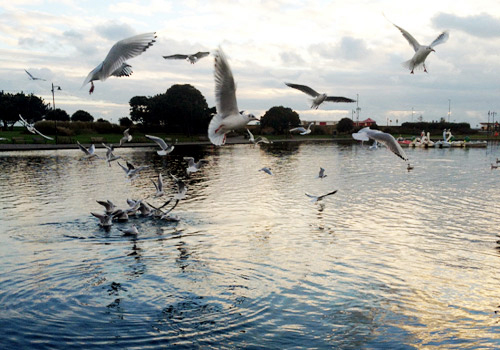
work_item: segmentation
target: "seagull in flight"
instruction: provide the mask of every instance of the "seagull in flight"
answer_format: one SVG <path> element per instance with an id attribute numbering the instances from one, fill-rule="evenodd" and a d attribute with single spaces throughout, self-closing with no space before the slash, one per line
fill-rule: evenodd
<path id="1" fill-rule="evenodd" d="M 19 114 L 20 120 L 22 124 L 26 127 L 28 131 L 34 134 L 37 134 L 48 140 L 52 140 L 54 139 L 43 134 L 34 127 L 34 124 L 31 124 L 29 123 L 23 118 L 21 114 Z"/>
<path id="2" fill-rule="evenodd" d="M 362 141 L 369 141 L 369 139 L 375 140 L 384 145 L 392 152 L 405 161 L 409 160 L 403 149 L 391 134 L 387 133 L 377 130 L 371 130 L 368 126 L 355 133 L 351 134 L 355 140 Z"/>
<path id="3" fill-rule="evenodd" d="M 161 173 L 159 173 L 158 176 L 158 180 L 156 183 L 155 181 L 151 179 L 152 182 L 155 187 L 156 191 L 154 197 L 160 197 L 164 195 L 165 194 L 163 190 L 163 179 Z"/>
<path id="4" fill-rule="evenodd" d="M 336 96 L 329 96 L 325 93 L 320 94 L 316 91 L 308 86 L 290 83 L 284 83 L 290 87 L 299 90 L 313 97 L 312 102 L 311 109 L 317 109 L 322 103 L 326 101 L 331 102 L 348 102 L 346 103 L 356 102 L 356 100 L 344 97 Z"/>
<path id="5" fill-rule="evenodd" d="M 111 166 L 111 162 L 122 158 L 121 156 L 115 156 L 113 153 L 114 148 L 112 144 L 108 145 L 107 145 L 103 143 L 101 144 L 107 149 L 106 156 L 106 161 L 108 164 L 110 168 Z"/>
<path id="6" fill-rule="evenodd" d="M 202 159 L 195 163 L 194 158 L 192 157 L 184 157 L 183 159 L 188 161 L 188 167 L 186 170 L 188 175 L 191 173 L 196 172 L 201 169 L 201 167 L 208 163 L 208 160 Z"/>
<path id="7" fill-rule="evenodd" d="M 300 127 L 293 128 L 288 131 L 292 132 L 299 132 L 301 136 L 302 135 L 306 135 L 311 133 L 311 126 L 315 123 L 311 123 L 307 126 L 309 127 L 306 129 L 303 127 L 302 126 Z"/>
<path id="8" fill-rule="evenodd" d="M 163 56 L 164 59 L 184 59 L 191 63 L 192 64 L 196 63 L 198 60 L 209 55 L 211 53 L 209 52 L 196 52 L 198 53 L 188 55 L 182 54 L 176 54 L 167 56 Z"/>
<path id="9" fill-rule="evenodd" d="M 81 160 L 85 159 L 89 160 L 95 158 L 101 158 L 96 154 L 95 153 L 95 146 L 93 143 L 88 149 L 81 145 L 77 139 L 77 144 L 79 148 L 85 155 Z"/>
<path id="10" fill-rule="evenodd" d="M 120 139 L 119 146 L 121 146 L 126 142 L 130 142 L 132 140 L 132 136 L 129 133 L 130 128 L 127 128 L 123 133 L 124 136 Z"/>
<path id="11" fill-rule="evenodd" d="M 26 74 L 27 73 L 31 80 L 37 80 L 46 81 L 46 80 L 41 78 L 35 77 L 25 69 Z"/>
<path id="12" fill-rule="evenodd" d="M 145 137 L 153 141 L 159 145 L 161 149 L 162 150 L 157 150 L 157 154 L 163 156 L 168 154 L 172 152 L 175 148 L 173 144 L 171 145 L 167 144 L 162 138 L 155 136 L 149 135 L 145 135 Z"/>
<path id="13" fill-rule="evenodd" d="M 409 60 L 403 63 L 403 66 L 411 70 L 410 74 L 414 74 L 414 69 L 422 66 L 425 72 L 427 73 L 425 62 L 426 58 L 431 52 L 435 52 L 434 46 L 444 43 L 448 40 L 450 34 L 446 31 L 444 31 L 429 45 L 420 45 L 418 41 L 409 33 L 404 29 L 391 22 L 402 34 L 403 36 L 413 48 L 415 52 L 414 56 Z"/>
<path id="14" fill-rule="evenodd" d="M 251 120 L 259 120 L 252 114 L 241 113 L 237 106 L 236 95 L 236 85 L 228 62 L 221 48 L 219 48 L 215 55 L 215 67 L 214 71 L 216 108 L 217 114 L 213 116 L 209 124 L 208 131 L 208 137 L 213 144 L 219 146 L 224 145 L 226 141 L 226 134 L 232 130 L 244 128 Z"/>
<path id="15" fill-rule="evenodd" d="M 144 166 L 136 167 L 131 163 L 127 161 L 126 162 L 127 167 L 125 167 L 118 162 L 117 162 L 119 166 L 123 169 L 129 179 L 132 180 L 136 178 L 139 174 L 138 173 L 143 170 L 149 167 L 150 166 Z"/>
<path id="16" fill-rule="evenodd" d="M 249 135 L 249 142 L 254 143 L 252 144 L 267 143 L 265 144 L 273 143 L 265 137 L 261 136 L 257 137 L 257 139 L 254 138 L 254 136 L 248 128 L 246 129 Z"/>
<path id="17" fill-rule="evenodd" d="M 320 201 L 327 196 L 335 194 L 338 191 L 336 190 L 331 192 L 330 192 L 326 194 L 318 196 L 316 196 L 306 193 L 305 195 L 311 198 L 311 202 L 315 203 L 319 201 Z"/>
<path id="18" fill-rule="evenodd" d="M 265 167 L 262 168 L 258 170 L 261 171 L 262 171 L 272 176 L 273 176 L 273 174 L 271 170 L 271 168 Z"/>
<path id="19" fill-rule="evenodd" d="M 156 33 L 147 33 L 134 36 L 121 40 L 114 44 L 103 61 L 89 73 L 84 82 L 82 87 L 91 82 L 90 95 L 94 90 L 94 86 L 93 81 L 98 80 L 104 81 L 111 76 L 130 76 L 132 73 L 131 66 L 125 62 L 125 61 L 141 54 L 154 44 L 156 37 Z"/>

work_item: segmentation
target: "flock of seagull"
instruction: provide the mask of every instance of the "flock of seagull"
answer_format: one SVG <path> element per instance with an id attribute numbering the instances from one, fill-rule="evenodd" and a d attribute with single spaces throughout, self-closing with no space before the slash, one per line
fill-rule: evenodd
<path id="1" fill-rule="evenodd" d="M 212 144 L 219 146 L 226 144 L 226 135 L 233 130 L 244 129 L 250 121 L 259 121 L 253 114 L 242 111 L 238 108 L 236 96 L 236 84 L 228 61 L 220 46 L 214 53 L 214 69 L 216 112 L 208 125 L 208 136 Z M 119 41 L 114 44 L 103 61 L 89 72 L 81 87 L 91 83 L 89 94 L 93 93 L 95 87 L 93 82 L 97 80 L 104 81 L 111 76 L 122 77 L 132 75 L 131 65 L 126 61 L 140 55 L 155 43 L 157 37 L 155 32 L 133 36 Z M 177 193 L 160 207 L 155 207 L 143 200 L 127 200 L 128 207 L 120 210 L 110 201 L 97 201 L 106 208 L 103 214 L 93 213 L 103 227 L 111 227 L 113 220 L 126 221 L 128 217 L 138 214 L 173 221 L 179 220 L 169 214 L 185 196 L 187 187 L 182 180 L 170 175 L 177 186 Z M 427 72 L 425 61 L 428 55 L 434 51 L 434 46 L 445 42 L 449 36 L 448 32 L 443 32 L 429 45 L 421 45 L 407 31 L 391 22 L 415 50 L 413 57 L 404 63 L 412 75 L 415 69 L 421 67 Z M 372 140 L 386 145 L 388 149 L 406 162 L 408 157 L 392 135 L 367 127 L 351 135 L 354 139 L 362 141 Z M 287 86 L 311 96 L 311 109 L 317 109 L 323 102 L 350 103 L 357 101 L 350 98 L 319 93 L 309 86 L 286 82 Z M 127 161 L 125 166 L 118 161 L 122 157 L 113 155 L 114 146 L 102 144 L 107 150 L 105 159 L 109 166 L 114 160 L 122 168 L 129 180 L 135 179 L 148 165 L 136 166 Z M 164 59 L 183 59 L 193 64 L 211 53 L 201 51 L 194 54 L 178 54 L 163 56 Z M 146 135 L 146 137 L 157 144 L 161 148 L 156 152 L 161 156 L 165 156 L 172 152 L 175 146 L 156 136 Z M 186 171 L 188 175 L 199 170 L 207 161 L 203 159 L 196 163 L 193 158 L 187 157 L 188 165 Z M 96 154 L 93 143 L 88 149 L 79 143 L 77 144 L 84 154 L 82 159 L 89 160 L 100 157 Z M 158 181 L 153 183 L 156 191 L 153 197 L 157 198 L 164 195 L 162 174 L 158 174 Z M 267 138 L 261 136 L 257 138 L 246 128 L 251 144 L 270 143 Z M 301 127 L 292 128 L 289 132 L 297 132 L 304 136 L 311 133 L 312 122 L 307 128 Z M 22 124 L 31 132 L 36 133 L 48 139 L 52 139 L 42 134 L 20 116 Z M 318 202 L 327 196 L 335 194 L 337 190 L 318 196 L 306 194 L 314 202 Z M 127 128 L 119 145 L 132 141 L 132 137 Z M 136 235 L 138 231 L 135 225 L 123 231 L 127 235 Z M 270 168 L 264 167 L 258 171 L 273 175 Z M 174 200 L 174 206 L 167 211 L 161 210 Z M 318 178 L 326 177 L 325 170 L 321 167 Z M 26 71 L 31 80 L 43 80 L 32 75 Z"/>

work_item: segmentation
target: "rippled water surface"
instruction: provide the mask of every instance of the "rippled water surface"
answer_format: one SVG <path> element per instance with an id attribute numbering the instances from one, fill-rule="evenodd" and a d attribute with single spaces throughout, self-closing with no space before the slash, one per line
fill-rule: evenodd
<path id="1" fill-rule="evenodd" d="M 490 164 L 500 155 L 499 145 L 493 144 L 484 149 L 454 149 L 406 150 L 415 169 L 408 173 L 405 163 L 385 149 L 370 151 L 365 147 L 324 142 L 228 146 L 216 149 L 208 146 L 178 146 L 169 158 L 158 157 L 154 149 L 118 149 L 114 152 L 136 164 L 151 165 L 140 177 L 130 183 L 116 163 L 109 167 L 102 161 L 79 161 L 78 150 L 0 152 L 0 349 L 209 348 L 316 348 L 371 349 L 376 348 L 483 349 L 500 347 L 500 258 L 497 232 L 500 226 L 500 170 L 491 170 Z M 187 181 L 187 196 L 173 212 L 181 218 L 179 224 L 138 217 L 126 223 L 115 223 L 109 231 L 102 230 L 90 212 L 103 211 L 97 200 L 110 200 L 120 207 L 126 207 L 126 198 L 144 198 L 155 193 L 151 180 L 162 171 L 168 198 L 175 190 L 169 172 Z M 209 165 L 187 178 L 183 156 L 209 159 Z M 313 204 L 304 193 L 321 194 L 338 189 L 338 193 Z M 139 237 L 124 237 L 118 228 L 127 228 L 134 222 L 140 231 Z M 319 166 L 326 168 L 327 178 L 317 179 Z M 257 171 L 264 166 L 272 168 L 273 176 Z M 152 204 L 163 204 L 163 198 L 148 198 Z"/>

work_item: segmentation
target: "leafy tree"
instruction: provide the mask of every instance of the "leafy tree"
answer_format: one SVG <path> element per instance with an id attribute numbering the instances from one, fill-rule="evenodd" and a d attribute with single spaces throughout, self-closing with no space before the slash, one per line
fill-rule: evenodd
<path id="1" fill-rule="evenodd" d="M 269 109 L 260 120 L 261 128 L 272 127 L 276 134 L 283 134 L 287 133 L 289 129 L 293 127 L 301 124 L 301 122 L 298 114 L 290 108 L 281 106 L 276 106 Z"/>
<path id="2" fill-rule="evenodd" d="M 13 94 L 0 91 L 0 119 L 3 123 L 5 128 L 10 128 L 11 130 L 13 126 L 19 119 L 19 113 L 29 122 L 32 123 L 41 120 L 43 116 L 48 110 L 48 105 L 40 98 L 32 94 L 26 95 L 22 92 Z"/>
<path id="3" fill-rule="evenodd" d="M 337 131 L 340 133 L 345 133 L 350 132 L 353 128 L 354 124 L 352 120 L 349 118 L 342 118 L 337 125 Z"/>
<path id="4" fill-rule="evenodd" d="M 130 108 L 130 116 L 132 121 L 143 124 L 153 124 L 150 116 L 149 107 L 150 102 L 151 98 L 144 96 L 136 96 L 131 98 L 129 102 Z"/>
<path id="5" fill-rule="evenodd" d="M 96 122 L 101 123 L 106 123 L 110 124 L 110 123 L 109 121 L 102 118 L 98 118 Z"/>
<path id="6" fill-rule="evenodd" d="M 119 118 L 119 125 L 124 127 L 128 128 L 133 125 L 133 121 L 130 118 L 126 117 L 121 117 L 123 118 Z"/>
<path id="7" fill-rule="evenodd" d="M 55 109 L 50 110 L 45 116 L 45 119 L 48 120 L 67 121 L 71 120 L 67 112 L 58 108 L 57 109 L 53 110 Z"/>
<path id="8" fill-rule="evenodd" d="M 77 110 L 77 111 L 73 113 L 71 117 L 71 121 L 75 121 L 92 122 L 94 119 L 94 117 L 89 113 L 85 111 L 81 110 Z"/>
<path id="9" fill-rule="evenodd" d="M 177 84 L 170 87 L 162 98 L 154 96 L 151 108 L 152 113 L 157 115 L 158 119 L 175 131 L 179 131 L 190 136 L 193 133 L 203 133 L 207 130 L 210 119 L 210 112 L 205 98 L 200 91 L 191 85 L 187 84 L 181 85 Z"/>

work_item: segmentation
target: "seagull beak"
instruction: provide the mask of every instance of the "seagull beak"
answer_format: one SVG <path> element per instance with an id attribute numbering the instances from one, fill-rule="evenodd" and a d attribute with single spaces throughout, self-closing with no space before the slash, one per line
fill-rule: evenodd
<path id="1" fill-rule="evenodd" d="M 435 52 L 435 50 L 431 48 L 431 51 Z"/>

